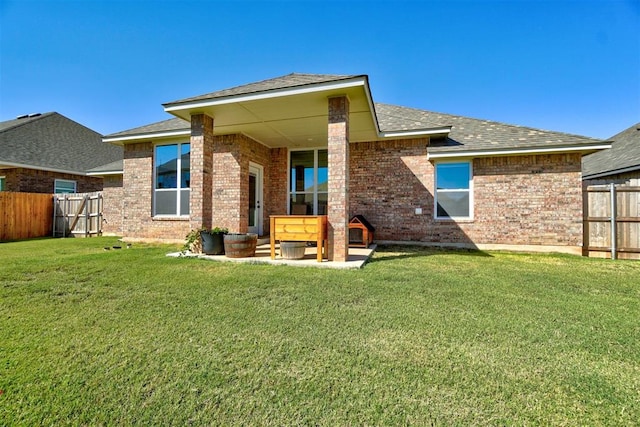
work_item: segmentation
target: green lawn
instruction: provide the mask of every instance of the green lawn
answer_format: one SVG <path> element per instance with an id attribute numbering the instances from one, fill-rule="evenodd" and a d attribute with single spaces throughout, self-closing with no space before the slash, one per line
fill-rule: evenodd
<path id="1" fill-rule="evenodd" d="M 213 262 L 164 256 L 176 247 L 135 244 L 131 249 L 103 250 L 118 243 L 115 238 L 31 240 L 0 244 L 0 425 L 300 425 L 635 425 L 640 419 L 640 262 L 588 259 L 572 256 L 466 252 L 403 248 L 381 248 L 365 269 L 354 271 Z"/>

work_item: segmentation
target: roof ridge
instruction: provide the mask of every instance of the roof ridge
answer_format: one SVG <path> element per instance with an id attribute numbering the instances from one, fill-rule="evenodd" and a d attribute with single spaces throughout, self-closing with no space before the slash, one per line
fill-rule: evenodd
<path id="1" fill-rule="evenodd" d="M 294 72 L 270 78 L 217 90 L 203 94 L 185 98 L 161 104 L 166 108 L 167 106 L 200 100 L 229 97 L 266 92 L 278 89 L 285 89 L 324 83 L 331 81 L 343 80 L 358 77 L 363 75 L 349 75 L 329 74 L 307 73 L 297 73 Z M 286 79 L 297 78 L 301 77 L 311 80 L 316 79 L 316 81 L 296 81 L 290 82 Z M 275 84 L 280 82 L 288 84 Z"/>
<path id="2" fill-rule="evenodd" d="M 13 121 L 18 121 L 16 124 L 0 130 L 0 133 L 4 132 L 18 128 L 27 124 L 33 123 L 42 118 L 52 116 L 50 115 L 56 114 L 61 115 L 55 111 L 51 112 L 41 113 L 38 115 L 31 117 L 27 116 L 22 118 L 17 118 L 0 122 L 1 123 Z M 25 119 L 33 119 L 31 120 L 23 120 Z"/>

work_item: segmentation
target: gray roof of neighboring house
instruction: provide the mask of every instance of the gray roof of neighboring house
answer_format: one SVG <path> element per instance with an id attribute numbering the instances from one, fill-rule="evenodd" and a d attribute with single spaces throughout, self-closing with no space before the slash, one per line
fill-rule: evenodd
<path id="1" fill-rule="evenodd" d="M 0 164 L 23 165 L 27 167 L 49 170 L 65 171 L 82 174 L 88 170 L 123 158 L 123 148 L 103 143 L 100 134 L 56 112 L 50 112 L 39 115 L 31 115 L 27 117 L 0 122 Z"/>
<path id="2" fill-rule="evenodd" d="M 613 141 L 612 148 L 595 153 L 584 157 L 582 162 L 583 178 L 589 179 L 590 177 L 611 175 L 625 171 L 640 170 L 640 123 L 637 123 L 609 139 Z"/>
<path id="3" fill-rule="evenodd" d="M 214 92 L 193 97 L 183 99 L 163 104 L 165 106 L 226 97 L 235 96 L 281 89 L 290 88 L 308 85 L 345 80 L 357 77 L 363 77 L 365 76 L 349 75 L 315 74 L 292 73 L 287 75 L 235 87 Z"/>

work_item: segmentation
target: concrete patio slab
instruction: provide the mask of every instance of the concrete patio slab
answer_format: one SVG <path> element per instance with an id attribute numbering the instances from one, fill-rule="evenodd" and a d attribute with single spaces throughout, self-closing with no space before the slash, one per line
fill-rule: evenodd
<path id="1" fill-rule="evenodd" d="M 362 268 L 372 255 L 378 245 L 373 244 L 368 248 L 349 248 L 349 254 L 347 262 L 332 262 L 325 259 L 321 262 L 316 261 L 317 248 L 312 246 L 306 247 L 304 258 L 299 260 L 290 260 L 284 259 L 279 256 L 279 245 L 276 245 L 276 257 L 273 261 L 270 257 L 270 244 L 259 244 L 256 249 L 256 253 L 254 257 L 239 258 L 229 258 L 224 255 L 214 255 L 196 254 L 188 252 L 184 253 L 179 252 L 167 254 L 168 256 L 177 257 L 185 256 L 188 257 L 195 257 L 213 261 L 245 263 L 262 263 L 276 265 L 286 265 L 300 267 L 335 268 L 336 269 L 357 269 Z"/>

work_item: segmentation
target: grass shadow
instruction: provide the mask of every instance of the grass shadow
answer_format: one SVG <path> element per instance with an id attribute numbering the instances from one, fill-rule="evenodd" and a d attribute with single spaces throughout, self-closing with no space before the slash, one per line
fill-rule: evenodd
<path id="1" fill-rule="evenodd" d="M 378 245 L 374 254 L 367 263 L 372 263 L 397 259 L 401 259 L 421 257 L 434 256 L 453 254 L 461 256 L 484 257 L 494 257 L 488 253 L 477 249 L 454 248 L 438 247 L 412 245 Z"/>

